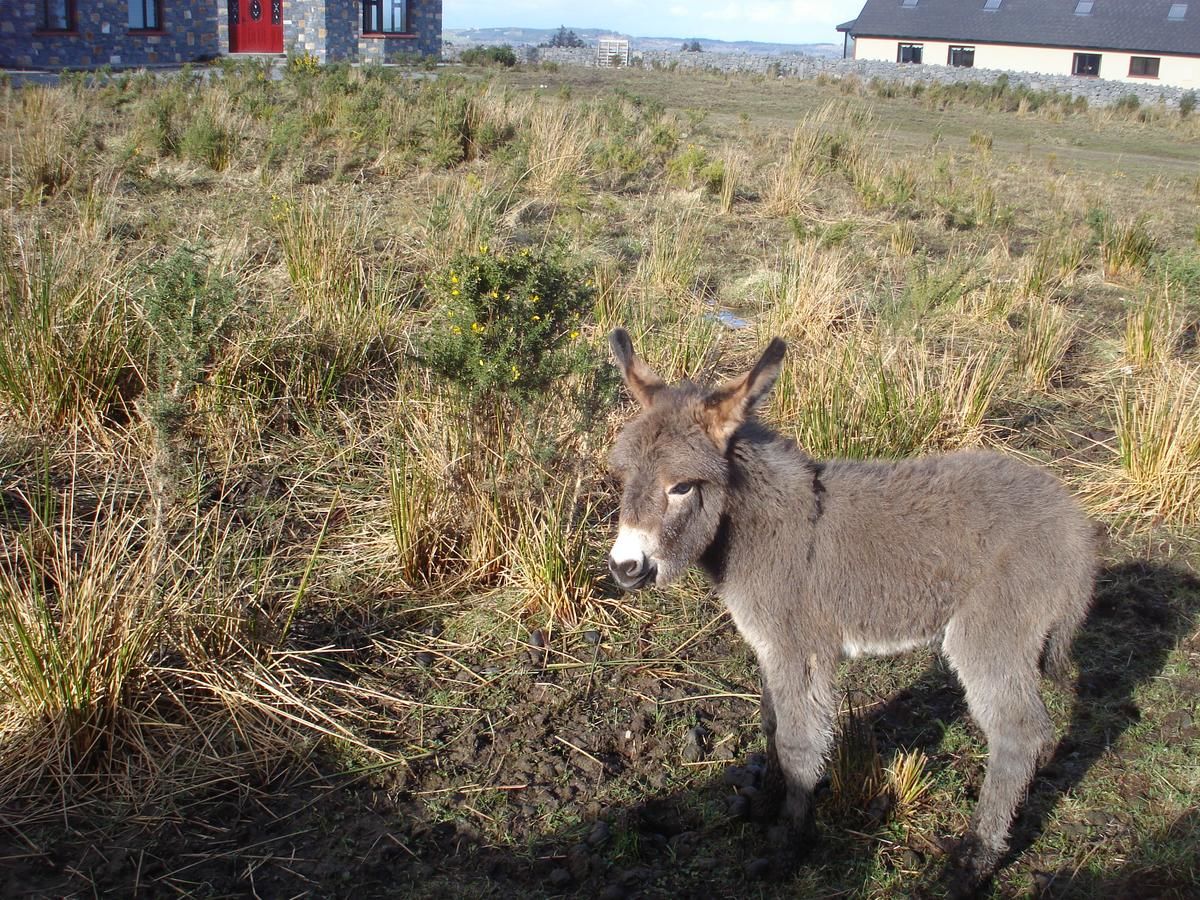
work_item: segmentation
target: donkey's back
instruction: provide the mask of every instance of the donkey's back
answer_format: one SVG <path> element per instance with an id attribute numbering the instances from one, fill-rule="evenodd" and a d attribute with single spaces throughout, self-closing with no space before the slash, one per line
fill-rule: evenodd
<path id="1" fill-rule="evenodd" d="M 1060 629 L 1069 634 L 1086 612 L 1091 592 L 1095 554 L 1092 525 L 1060 483 L 1044 470 L 988 451 L 961 452 L 888 463 L 839 461 L 825 463 L 820 480 L 821 514 L 810 537 L 804 603 L 831 606 L 826 612 L 841 623 L 843 649 L 848 655 L 889 653 L 943 638 L 948 627 L 988 632 L 991 645 L 1038 656 L 1048 635 Z"/>

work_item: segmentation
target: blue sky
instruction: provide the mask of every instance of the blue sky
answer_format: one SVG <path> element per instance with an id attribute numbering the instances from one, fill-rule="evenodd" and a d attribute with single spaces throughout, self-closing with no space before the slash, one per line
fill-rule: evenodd
<path id="1" fill-rule="evenodd" d="M 553 0 L 444 0 L 443 15 L 445 28 L 512 26 L 537 27 L 594 27 L 643 36 L 667 36 L 794 43 L 841 42 L 833 26 L 856 16 L 864 0 L 748 0 L 742 3 L 725 0 L 613 0 L 591 4 Z"/>

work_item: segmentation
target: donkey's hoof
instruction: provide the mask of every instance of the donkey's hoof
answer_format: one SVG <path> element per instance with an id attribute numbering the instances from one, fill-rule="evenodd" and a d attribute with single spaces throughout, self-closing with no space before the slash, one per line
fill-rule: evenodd
<path id="1" fill-rule="evenodd" d="M 748 793 L 749 807 L 749 816 L 752 821 L 762 824 L 774 822 L 778 817 L 783 805 L 783 797 L 782 792 L 765 787 Z"/>
<path id="2" fill-rule="evenodd" d="M 767 843 L 775 851 L 799 858 L 806 857 L 817 843 L 818 835 L 814 818 L 810 814 L 800 824 L 788 817 L 784 817 L 776 824 L 769 827 L 766 832 Z"/>
<path id="3" fill-rule="evenodd" d="M 763 880 L 769 877 L 771 868 L 771 860 L 765 857 L 752 859 L 744 864 L 744 870 L 748 878 L 752 880 Z"/>
<path id="4" fill-rule="evenodd" d="M 783 881 L 795 875 L 802 860 L 802 855 L 792 852 L 774 852 L 770 856 L 753 859 L 744 864 L 743 868 L 748 878 L 754 880 L 777 881 Z"/>
<path id="5" fill-rule="evenodd" d="M 967 900 L 976 896 L 985 887 L 997 868 L 1001 855 L 998 850 L 986 846 L 974 835 L 968 834 L 959 841 L 950 855 L 944 875 L 947 886 L 947 900 Z"/>

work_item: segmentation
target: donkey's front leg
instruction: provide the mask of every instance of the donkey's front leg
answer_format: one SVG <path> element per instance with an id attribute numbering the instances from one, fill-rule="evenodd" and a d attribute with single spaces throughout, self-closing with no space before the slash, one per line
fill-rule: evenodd
<path id="1" fill-rule="evenodd" d="M 835 711 L 832 689 L 836 657 L 811 651 L 804 654 L 773 654 L 763 666 L 769 688 L 775 723 L 774 748 L 786 787 L 785 813 L 797 837 L 810 839 L 815 829 L 812 810 L 812 795 L 823 768 L 831 741 Z"/>
<path id="2" fill-rule="evenodd" d="M 753 819 L 760 822 L 771 822 L 777 817 L 785 796 L 785 784 L 779 760 L 776 743 L 777 721 L 766 669 L 760 666 L 761 686 L 761 725 L 766 744 L 765 767 L 759 786 L 750 803 L 750 814 Z"/>

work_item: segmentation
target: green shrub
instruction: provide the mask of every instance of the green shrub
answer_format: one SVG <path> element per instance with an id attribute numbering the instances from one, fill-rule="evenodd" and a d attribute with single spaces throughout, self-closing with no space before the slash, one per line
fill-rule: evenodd
<path id="1" fill-rule="evenodd" d="M 583 318 L 593 309 L 594 293 L 591 282 L 564 262 L 559 250 L 545 252 L 526 249 L 511 255 L 491 253 L 485 245 L 477 254 L 456 256 L 445 273 L 436 277 L 429 287 L 438 302 L 435 319 L 419 342 L 420 359 L 431 372 L 470 399 L 511 400 L 524 407 L 534 397 L 546 394 L 555 381 L 588 365 L 590 354 L 580 336 Z"/>
<path id="2" fill-rule="evenodd" d="M 217 172 L 225 171 L 231 163 L 236 143 L 236 135 L 213 115 L 211 111 L 204 109 L 199 112 L 185 128 L 179 141 L 179 151 L 182 157 L 192 162 L 200 163 Z"/>
<path id="3" fill-rule="evenodd" d="M 464 65 L 478 65 L 482 66 L 497 65 L 508 68 L 515 66 L 517 62 L 516 54 L 511 46 L 505 45 L 491 45 L 482 47 L 472 48 L 464 51 L 459 58 Z"/>
<path id="4" fill-rule="evenodd" d="M 151 334 L 151 357 L 153 361 L 152 418 L 157 427 L 168 427 L 182 412 L 181 404 L 200 381 L 228 327 L 236 304 L 236 292 L 232 282 L 211 273 L 206 259 L 195 248 L 184 246 L 151 268 L 149 285 L 143 300 L 144 315 Z"/>
<path id="5" fill-rule="evenodd" d="M 289 54 L 286 62 L 285 74 L 290 77 L 309 77 L 314 76 L 320 72 L 320 60 L 315 55 L 306 52 L 298 54 Z"/>
<path id="6" fill-rule="evenodd" d="M 723 161 L 711 159 L 705 149 L 695 144 L 690 144 L 669 160 L 666 167 L 668 176 L 672 183 L 689 188 L 702 187 L 709 192 L 714 194 L 720 191 L 725 177 L 725 167 Z"/>
<path id="7" fill-rule="evenodd" d="M 1196 106 L 1197 98 L 1197 92 L 1194 90 L 1189 90 L 1182 95 L 1179 105 L 1179 111 L 1181 118 L 1186 118 L 1193 112 Z"/>

